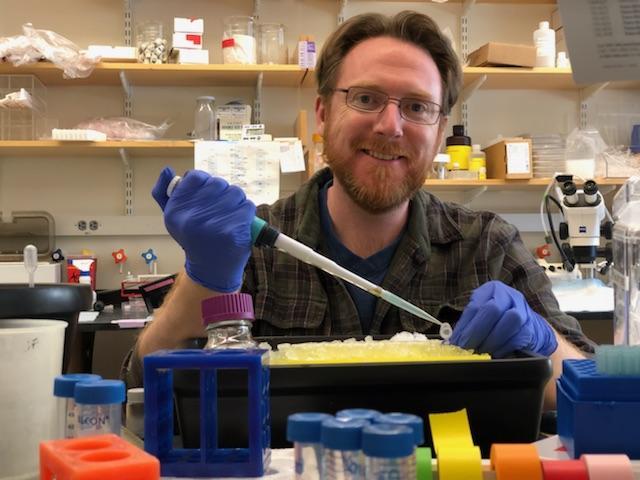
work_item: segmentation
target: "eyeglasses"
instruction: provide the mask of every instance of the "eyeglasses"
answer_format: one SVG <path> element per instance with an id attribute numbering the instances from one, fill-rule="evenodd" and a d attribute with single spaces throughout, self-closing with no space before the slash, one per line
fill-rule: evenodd
<path id="1" fill-rule="evenodd" d="M 337 88 L 334 91 L 346 93 L 346 104 L 351 108 L 358 111 L 370 113 L 378 113 L 382 112 L 390 101 L 397 103 L 402 118 L 411 122 L 426 125 L 432 125 L 437 123 L 442 113 L 440 105 L 429 101 L 415 98 L 395 98 L 376 90 L 355 86 L 347 89 Z"/>

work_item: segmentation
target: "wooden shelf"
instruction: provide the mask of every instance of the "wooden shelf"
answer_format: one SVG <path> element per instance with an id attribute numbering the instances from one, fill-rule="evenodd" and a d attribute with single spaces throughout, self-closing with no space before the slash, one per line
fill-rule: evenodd
<path id="1" fill-rule="evenodd" d="M 0 141 L 0 157 L 68 157 L 72 156 L 97 157 L 119 157 L 119 149 L 124 148 L 130 157 L 186 157 L 193 156 L 193 142 L 181 140 L 135 141 L 115 141 L 95 142 L 61 141 L 40 140 L 42 141 Z"/>
<path id="2" fill-rule="evenodd" d="M 301 84 L 307 71 L 296 65 L 222 65 L 218 64 L 198 65 L 160 64 L 156 65 L 133 63 L 99 63 L 88 78 L 80 79 L 63 79 L 62 70 L 47 61 L 34 64 L 17 67 L 7 63 L 0 63 L 0 74 L 31 74 L 37 76 L 43 84 L 50 86 L 109 85 L 121 85 L 120 72 L 124 72 L 129 83 L 133 86 L 167 86 L 171 85 L 190 86 L 255 86 L 259 73 L 263 72 L 263 86 L 285 86 L 296 87 Z"/>
<path id="3" fill-rule="evenodd" d="M 451 191 L 459 191 L 472 190 L 485 187 L 489 190 L 533 190 L 546 187 L 550 182 L 551 178 L 536 178 L 527 180 L 508 180 L 498 179 L 476 180 L 447 180 L 429 179 L 425 181 L 425 187 L 430 190 Z M 621 186 L 628 178 L 596 178 L 595 181 L 600 186 Z"/>

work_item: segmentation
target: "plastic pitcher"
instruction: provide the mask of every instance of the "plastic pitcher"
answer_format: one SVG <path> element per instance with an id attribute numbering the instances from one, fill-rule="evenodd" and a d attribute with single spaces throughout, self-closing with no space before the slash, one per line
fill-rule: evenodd
<path id="1" fill-rule="evenodd" d="M 0 383 L 2 390 L 0 398 L 0 480 L 23 480 L 39 477 L 39 442 L 53 438 L 56 432 L 56 401 L 53 395 L 53 384 L 55 376 L 61 373 L 66 322 L 54 320 L 10 319 L 0 319 Z"/>

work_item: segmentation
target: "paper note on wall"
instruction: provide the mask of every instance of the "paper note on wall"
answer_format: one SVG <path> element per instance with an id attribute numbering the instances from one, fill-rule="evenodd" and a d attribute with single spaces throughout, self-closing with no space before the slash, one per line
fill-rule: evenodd
<path id="1" fill-rule="evenodd" d="M 247 196 L 257 205 L 264 203 L 271 204 L 279 198 L 281 144 L 277 142 L 245 141 L 233 142 L 208 141 L 200 141 L 195 143 L 194 156 L 194 168 L 222 177 L 231 184 L 241 187 Z"/>

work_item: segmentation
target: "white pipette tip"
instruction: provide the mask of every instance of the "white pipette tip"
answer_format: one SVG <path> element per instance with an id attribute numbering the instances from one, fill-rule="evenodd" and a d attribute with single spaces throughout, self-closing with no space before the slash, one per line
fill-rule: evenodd
<path id="1" fill-rule="evenodd" d="M 25 270 L 27 271 L 29 279 L 29 287 L 32 288 L 35 286 L 34 279 L 36 270 L 38 266 L 37 248 L 33 245 L 29 244 L 30 245 L 25 246 L 23 252 L 23 259 Z"/>
<path id="2" fill-rule="evenodd" d="M 448 342 L 449 338 L 451 337 L 453 332 L 450 324 L 446 322 L 441 322 L 439 330 L 439 334 L 442 338 L 444 342 Z"/>
<path id="3" fill-rule="evenodd" d="M 173 191 L 182 178 L 182 177 L 177 175 L 172 178 L 167 187 L 166 191 L 167 197 L 171 197 Z"/>

